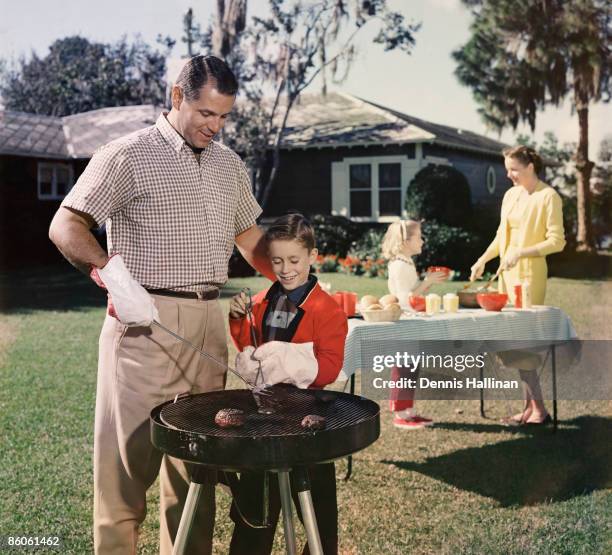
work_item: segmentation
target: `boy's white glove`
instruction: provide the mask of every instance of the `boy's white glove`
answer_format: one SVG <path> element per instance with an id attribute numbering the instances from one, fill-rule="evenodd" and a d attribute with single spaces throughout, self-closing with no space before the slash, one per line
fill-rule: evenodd
<path id="1" fill-rule="evenodd" d="M 313 383 L 318 374 L 318 363 L 315 356 L 313 342 L 299 344 L 279 341 L 271 341 L 257 348 L 253 354 L 254 359 L 261 361 L 263 374 L 266 383 L 270 385 L 281 383 L 289 383 L 301 388 L 306 388 Z"/>
<path id="2" fill-rule="evenodd" d="M 158 311 L 150 294 L 132 277 L 121 256 L 117 254 L 111 257 L 103 268 L 93 268 L 90 275 L 97 284 L 106 289 L 110 297 L 109 314 L 116 317 L 120 322 L 128 326 L 151 326 L 153 320 L 159 320 Z"/>
<path id="3" fill-rule="evenodd" d="M 256 382 L 257 374 L 259 369 L 260 363 L 258 360 L 253 359 L 253 354 L 256 348 L 250 345 L 245 347 L 243 351 L 237 354 L 235 361 L 235 369 L 241 376 L 255 385 L 264 385 Z"/>

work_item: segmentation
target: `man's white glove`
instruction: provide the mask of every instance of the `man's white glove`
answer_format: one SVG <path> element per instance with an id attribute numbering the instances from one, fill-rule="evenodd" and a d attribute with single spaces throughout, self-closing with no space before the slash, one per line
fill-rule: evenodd
<path id="1" fill-rule="evenodd" d="M 91 276 L 97 284 L 107 289 L 110 298 L 109 313 L 114 316 L 122 323 L 128 326 L 151 326 L 153 320 L 159 320 L 158 311 L 150 294 L 132 277 L 121 256 L 117 254 L 112 256 L 104 267 L 92 269 Z"/>
<path id="2" fill-rule="evenodd" d="M 241 352 L 237 354 L 235 361 L 235 369 L 241 376 L 255 385 L 263 385 L 263 383 L 257 383 L 257 374 L 260 366 L 260 362 L 252 357 L 255 350 L 255 347 L 249 345 Z"/>
<path id="3" fill-rule="evenodd" d="M 289 383 L 301 388 L 306 388 L 314 382 L 318 373 L 318 363 L 315 356 L 313 342 L 299 344 L 279 341 L 271 341 L 257 348 L 253 354 L 254 359 L 261 361 L 263 374 L 266 383 L 270 385 L 281 383 Z"/>

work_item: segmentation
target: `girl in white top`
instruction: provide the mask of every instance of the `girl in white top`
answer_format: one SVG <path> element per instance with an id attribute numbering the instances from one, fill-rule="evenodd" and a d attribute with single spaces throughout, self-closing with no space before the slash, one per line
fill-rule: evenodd
<path id="1" fill-rule="evenodd" d="M 420 282 L 412 257 L 421 253 L 423 242 L 420 222 L 412 220 L 401 220 L 390 225 L 383 239 L 382 246 L 382 257 L 389 260 L 388 269 L 388 284 L 389 292 L 398 298 L 401 306 L 405 308 L 409 307 L 409 296 L 414 295 L 419 295 L 426 292 L 432 284 L 444 281 L 446 277 L 444 272 L 427 273 L 424 280 Z M 422 417 L 414 413 L 414 389 L 405 390 L 391 389 L 390 409 L 394 414 L 393 426 L 402 429 L 417 429 L 433 425 L 433 420 Z M 418 379 L 418 369 L 396 367 L 392 369 L 391 379 L 396 380 L 404 377 Z"/>
<path id="2" fill-rule="evenodd" d="M 446 277 L 444 272 L 427 273 L 424 280 L 420 282 L 412 257 L 421 253 L 423 244 L 420 222 L 412 220 L 400 220 L 390 225 L 383 239 L 382 248 L 382 257 L 389 260 L 388 269 L 388 286 L 390 293 L 398 298 L 401 306 L 404 307 L 409 305 L 408 298 L 412 295 L 420 295 L 424 293 L 435 283 L 445 281 Z"/>

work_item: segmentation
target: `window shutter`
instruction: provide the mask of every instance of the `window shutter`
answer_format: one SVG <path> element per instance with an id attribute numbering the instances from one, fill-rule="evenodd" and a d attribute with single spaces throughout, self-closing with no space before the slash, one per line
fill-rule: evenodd
<path id="1" fill-rule="evenodd" d="M 331 176 L 332 215 L 339 215 L 349 217 L 350 213 L 348 166 L 342 162 L 332 162 Z"/>

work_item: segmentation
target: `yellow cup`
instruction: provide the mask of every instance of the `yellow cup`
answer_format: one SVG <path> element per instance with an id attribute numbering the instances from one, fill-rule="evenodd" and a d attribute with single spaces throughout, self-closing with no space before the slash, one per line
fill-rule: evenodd
<path id="1" fill-rule="evenodd" d="M 451 293 L 446 293 L 443 298 L 443 307 L 446 312 L 451 313 L 457 312 L 459 307 L 459 299 L 457 294 Z"/>
<path id="2" fill-rule="evenodd" d="M 426 303 L 426 313 L 430 315 L 435 314 L 439 312 L 441 307 L 441 297 L 437 294 L 429 294 L 425 297 Z"/>

